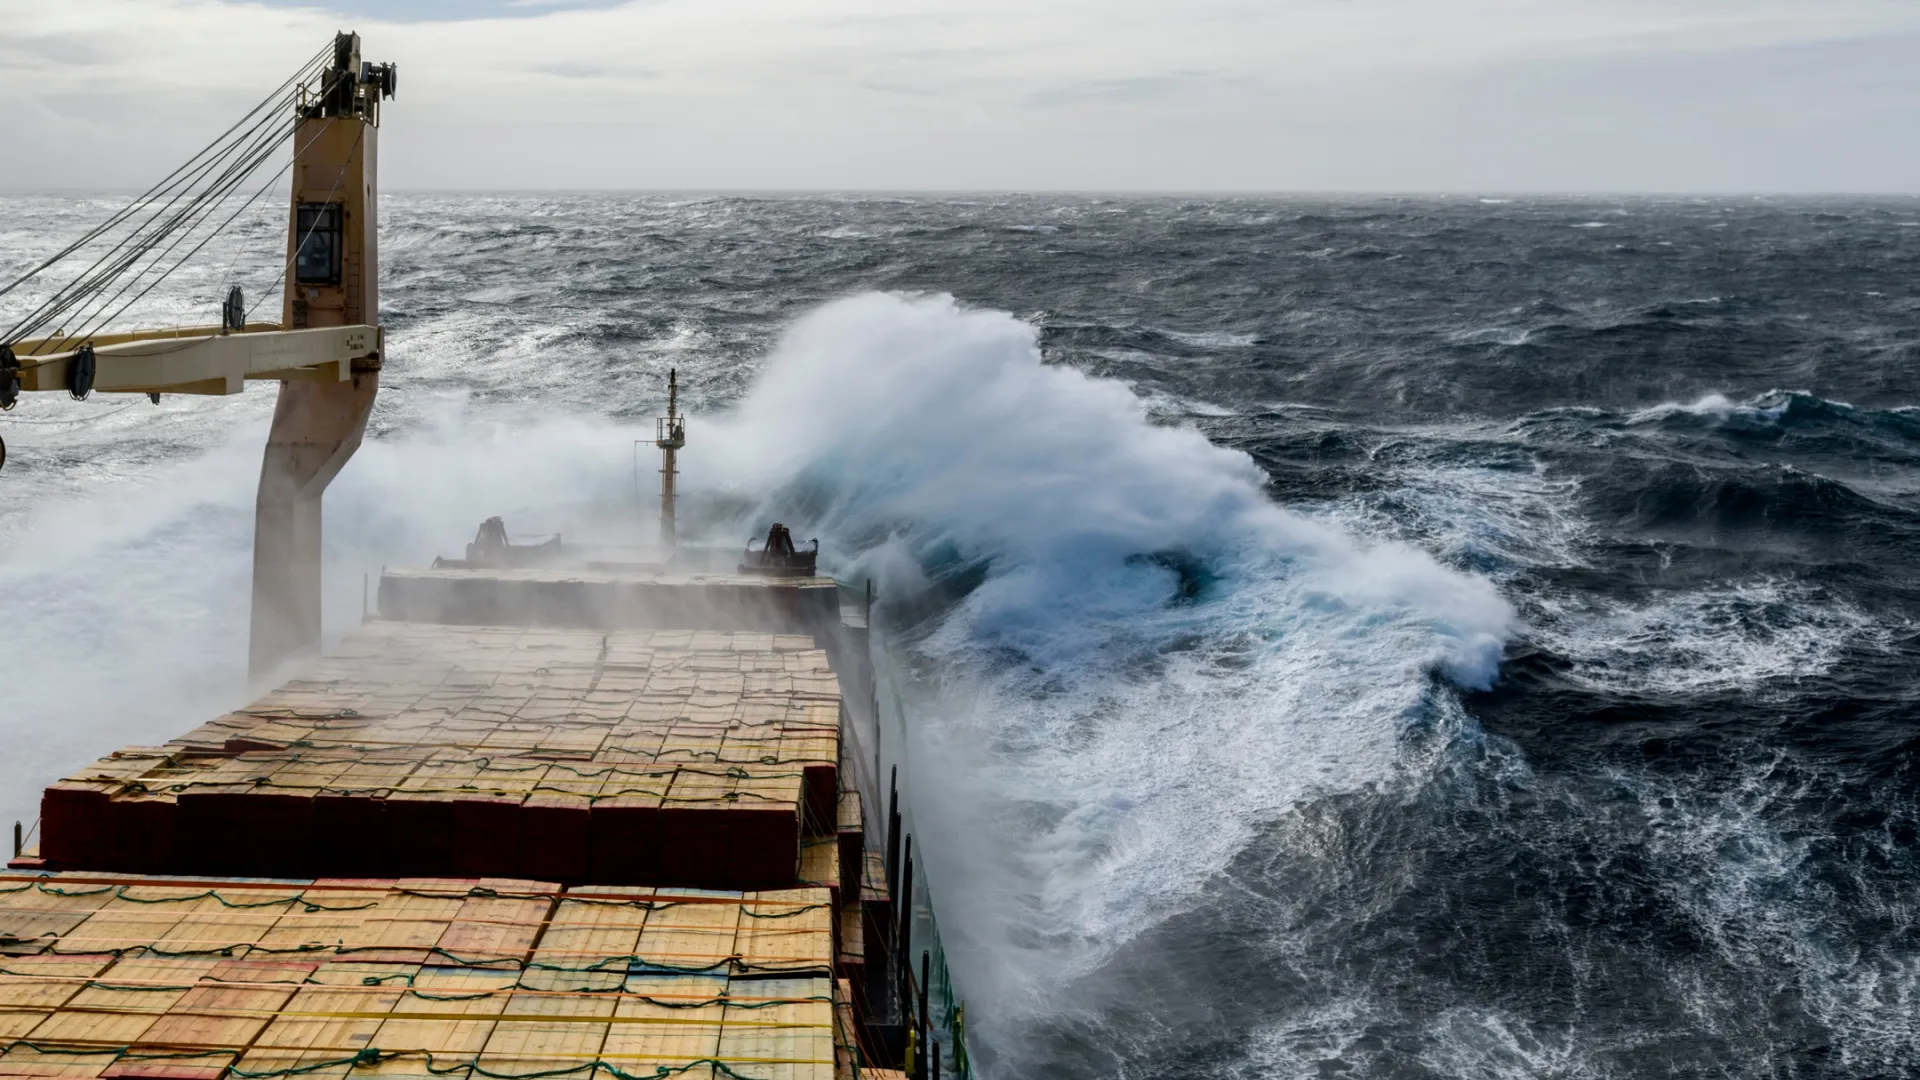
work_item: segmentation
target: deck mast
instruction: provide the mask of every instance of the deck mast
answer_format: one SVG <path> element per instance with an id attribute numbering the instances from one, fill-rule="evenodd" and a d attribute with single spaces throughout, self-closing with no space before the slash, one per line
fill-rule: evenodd
<path id="1" fill-rule="evenodd" d="M 670 551 L 677 546 L 676 505 L 677 451 L 685 446 L 685 420 L 677 412 L 677 369 L 670 369 L 669 386 L 669 405 L 667 415 L 658 419 L 656 445 L 663 453 L 661 493 L 660 546 Z"/>

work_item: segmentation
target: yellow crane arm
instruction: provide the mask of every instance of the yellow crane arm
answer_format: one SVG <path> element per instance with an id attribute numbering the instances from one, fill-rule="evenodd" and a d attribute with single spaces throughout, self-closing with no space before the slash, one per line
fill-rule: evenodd
<path id="1" fill-rule="evenodd" d="M 287 330 L 266 322 L 225 334 L 216 326 L 97 335 L 91 339 L 95 364 L 94 391 L 222 395 L 240 393 L 245 380 L 302 380 L 344 382 L 357 370 L 377 370 L 382 341 L 381 328 L 364 325 Z M 68 388 L 68 369 L 79 349 L 34 356 L 41 341 L 25 341 L 16 346 L 21 391 L 54 391 Z"/>

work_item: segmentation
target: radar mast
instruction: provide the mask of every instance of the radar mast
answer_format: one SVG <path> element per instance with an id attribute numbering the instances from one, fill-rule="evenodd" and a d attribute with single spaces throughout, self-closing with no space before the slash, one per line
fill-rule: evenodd
<path id="1" fill-rule="evenodd" d="M 663 453 L 660 524 L 660 547 L 671 551 L 677 546 L 676 505 L 677 451 L 685 446 L 685 420 L 677 411 L 677 369 L 669 369 L 669 403 L 667 415 L 657 419 L 656 445 Z"/>

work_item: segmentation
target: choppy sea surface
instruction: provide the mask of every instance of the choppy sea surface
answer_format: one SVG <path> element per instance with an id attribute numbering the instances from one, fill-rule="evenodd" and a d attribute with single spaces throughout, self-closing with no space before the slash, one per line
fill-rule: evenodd
<path id="1" fill-rule="evenodd" d="M 457 550 L 483 517 L 503 513 L 514 533 L 646 531 L 652 460 L 636 452 L 677 368 L 693 409 L 685 484 L 694 531 L 728 543 L 780 516 L 847 578 L 874 577 L 912 708 L 907 775 L 978 1062 L 993 1077 L 1870 1077 L 1909 1075 L 1920 1052 L 1920 293 L 1920 201 L 536 195 L 394 194 L 381 199 L 387 370 L 369 441 L 327 496 L 329 630 L 357 622 L 364 574 Z M 272 387 L 229 398 L 30 398 L 0 420 L 10 459 L 0 477 L 0 811 L 31 821 L 38 786 L 118 744 L 158 741 L 243 701 L 252 488 Z M 155 290 L 131 321 L 212 322 L 226 284 L 266 293 L 280 252 L 278 214 L 266 212 Z M 8 280 L 121 204 L 125 196 L 0 196 L 0 280 Z M 0 299 L 0 316 L 37 304 L 38 285 Z"/>

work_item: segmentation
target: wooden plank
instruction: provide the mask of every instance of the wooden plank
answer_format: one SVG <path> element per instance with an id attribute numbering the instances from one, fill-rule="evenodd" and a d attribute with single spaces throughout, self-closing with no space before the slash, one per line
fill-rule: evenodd
<path id="1" fill-rule="evenodd" d="M 735 948 L 743 974 L 815 971 L 828 978 L 833 970 L 834 907 L 827 889 L 810 888 L 750 893 L 744 897 Z"/>
<path id="2" fill-rule="evenodd" d="M 561 898 L 534 954 L 535 960 L 541 963 L 575 969 L 584 969 L 612 958 L 627 958 L 638 954 L 640 937 L 650 912 L 650 902 L 621 899 L 617 896 L 597 895 L 595 889 L 571 889 Z M 624 979 L 626 963 L 618 964 L 618 972 Z"/>
<path id="3" fill-rule="evenodd" d="M 689 1080 L 716 1080 L 709 1061 L 717 1057 L 726 1010 L 723 1001 L 729 984 L 725 976 L 685 976 L 636 974 L 629 976 L 601 1051 L 601 1058 L 631 1074 L 646 1076 L 658 1069 L 674 1070 L 673 1076 Z"/>
<path id="4" fill-rule="evenodd" d="M 671 780 L 652 776 L 647 769 L 615 766 L 607 768 L 598 777 L 599 789 L 593 793 L 589 826 L 589 877 L 596 882 L 624 884 L 659 879 L 666 846 L 662 796 Z"/>
<path id="5" fill-rule="evenodd" d="M 835 981 L 834 1022 L 835 1080 L 856 1080 L 857 1068 L 866 1059 L 860 1046 L 859 1031 L 852 1002 L 854 992 L 850 980 L 843 977 Z"/>
<path id="6" fill-rule="evenodd" d="M 453 796 L 453 869 L 457 874 L 508 875 L 521 872 L 522 823 L 525 819 L 523 805 L 551 768 L 542 762 L 496 761 L 479 769 L 473 781 L 477 792 Z"/>
<path id="7" fill-rule="evenodd" d="M 864 986 L 865 969 L 867 961 L 862 910 L 858 905 L 846 905 L 841 908 L 838 914 L 839 933 L 837 965 L 837 973 Z"/>
<path id="8" fill-rule="evenodd" d="M 466 883 L 460 883 L 457 894 L 436 891 L 400 893 L 392 891 L 379 899 L 377 906 L 361 914 L 355 928 L 358 936 L 345 939 L 339 946 L 342 958 L 378 962 L 424 964 L 436 958 L 435 949 L 465 902 Z M 404 878 L 395 887 L 415 888 L 436 883 Z"/>
<path id="9" fill-rule="evenodd" d="M 331 881 L 322 878 L 317 884 L 328 887 L 316 889 L 299 903 L 282 910 L 258 942 L 262 951 L 280 955 L 318 955 L 342 948 L 355 948 L 375 944 L 374 933 L 367 924 L 377 918 L 382 906 L 397 901 L 388 882 L 365 883 L 367 888 L 339 888 Z"/>
<path id="10" fill-rule="evenodd" d="M 835 1064 L 833 1037 L 834 1023 L 832 981 L 826 977 L 803 979 L 772 979 L 733 984 L 747 993 L 729 997 L 717 1058 L 734 1071 L 754 1075 L 759 1080 L 832 1080 Z"/>
<path id="11" fill-rule="evenodd" d="M 82 989 L 90 978 L 105 970 L 114 960 L 109 956 L 18 956 L 0 960 L 0 1038 L 11 1039 L 25 1036 Z"/>
<path id="12" fill-rule="evenodd" d="M 525 971 L 481 1055 L 480 1067 L 501 1075 L 522 1076 L 552 1070 L 579 1069 L 598 1059 L 617 1005 L 617 992 L 625 980 L 625 971 L 558 971 L 538 968 Z"/>
<path id="13" fill-rule="evenodd" d="M 304 885 L 290 885 L 282 889 L 237 889 L 230 895 L 216 888 L 213 895 L 195 902 L 154 946 L 156 950 L 172 953 L 220 951 L 229 956 L 245 955 L 247 946 L 258 942 L 276 925 L 280 918 L 301 903 Z M 130 890 L 127 897 L 145 893 L 146 889 Z"/>
<path id="14" fill-rule="evenodd" d="M 96 912 L 63 938 L 60 945 L 62 952 L 138 950 L 168 939 L 170 933 L 188 914 L 218 906 L 203 887 L 174 887 L 140 884 L 111 888 L 95 886 L 81 888 L 103 890 Z"/>
<path id="15" fill-rule="evenodd" d="M 554 897 L 542 895 L 474 895 L 466 898 L 438 945 L 444 959 L 467 964 L 494 964 L 504 960 L 520 963 L 529 959 L 540 930 L 554 906 Z M 521 883 L 529 888 L 536 883 Z M 495 892 L 506 891 L 496 887 Z"/>
<path id="16" fill-rule="evenodd" d="M 730 958 L 734 955 L 736 931 L 740 921 L 740 893 L 690 889 L 654 889 L 648 894 L 662 904 L 649 915 L 639 942 L 638 954 L 642 959 L 634 969 L 637 973 L 728 974 Z"/>
<path id="17" fill-rule="evenodd" d="M 418 972 L 420 966 L 334 960 L 321 965 L 295 993 L 284 1014 L 273 1019 L 238 1063 L 242 1069 L 254 1072 L 307 1069 L 299 1075 L 315 1080 L 341 1080 L 349 1071 L 353 1055 L 374 1045 L 373 1041 L 387 1013 L 393 1010 Z"/>
<path id="18" fill-rule="evenodd" d="M 0 956 L 39 953 L 58 943 L 93 915 L 104 901 L 104 894 L 111 890 L 98 887 L 62 887 L 57 877 L 9 877 L 0 879 L 0 925 Z M 78 942 L 65 945 L 65 951 L 78 951 Z"/>
<path id="19" fill-rule="evenodd" d="M 237 960 L 218 964 L 146 1030 L 135 1049 L 167 1056 L 152 1060 L 125 1059 L 104 1071 L 102 1076 L 161 1080 L 217 1080 L 292 997 L 298 987 L 319 965 L 313 962 Z M 205 1054 L 184 1057 L 184 1048 L 209 1048 Z"/>
<path id="20" fill-rule="evenodd" d="M 349 1077 L 432 1078 L 428 1065 L 443 1071 L 476 1061 L 495 1029 L 496 1020 L 508 1003 L 518 973 L 435 965 L 422 965 L 409 991 L 396 1003 L 373 1037 L 372 1044 L 382 1049 L 404 1049 L 412 1052 L 380 1062 L 355 1064 L 348 1073 Z"/>
<path id="21" fill-rule="evenodd" d="M 803 884 L 830 888 L 836 904 L 840 901 L 840 849 L 837 837 L 829 836 L 808 838 L 802 842 L 799 878 Z"/>
<path id="22" fill-rule="evenodd" d="M 27 1040 L 49 1046 L 126 1046 L 140 1041 L 145 1032 L 221 962 L 216 958 L 168 958 L 146 957 L 120 959 L 92 984 L 82 988 L 27 1035 Z M 78 1058 L 57 1054 L 40 1054 L 17 1044 L 0 1057 L 0 1074 L 82 1076 L 96 1076 L 114 1063 L 112 1056 Z"/>

